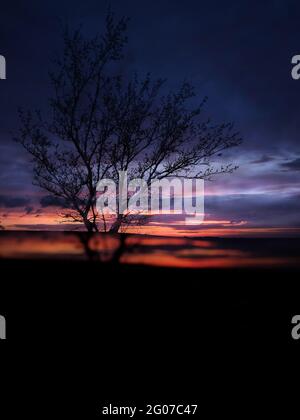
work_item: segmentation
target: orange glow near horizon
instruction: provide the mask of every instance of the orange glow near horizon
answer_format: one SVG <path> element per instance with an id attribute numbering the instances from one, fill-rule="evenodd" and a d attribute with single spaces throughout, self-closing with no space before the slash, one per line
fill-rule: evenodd
<path id="1" fill-rule="evenodd" d="M 183 220 L 177 221 L 170 221 L 169 224 L 152 221 L 143 226 L 135 227 L 127 227 L 126 233 L 157 236 L 184 237 L 226 237 L 231 236 L 235 237 L 272 236 L 291 236 L 300 235 L 300 228 L 284 227 L 265 227 L 249 226 L 247 221 L 233 222 L 229 220 L 214 220 L 206 219 L 200 224 L 198 230 L 193 222 L 188 224 Z M 44 231 L 51 230 L 55 231 L 84 230 L 83 225 L 78 223 L 64 223 L 57 210 L 49 211 L 44 211 L 40 213 L 25 214 L 19 211 L 11 211 L 5 215 L 5 209 L 2 208 L 0 222 L 5 230 L 15 230 L 26 231 L 37 230 Z"/>
<path id="2" fill-rule="evenodd" d="M 271 250 L 267 252 L 260 252 L 257 248 L 257 243 L 248 242 L 240 247 L 240 243 L 212 238 L 208 240 L 186 238 L 162 237 L 134 235 L 125 237 L 119 262 L 126 264 L 146 265 L 166 267 L 204 269 L 218 268 L 285 267 L 295 266 L 299 263 L 297 255 L 283 252 L 283 255 L 274 257 Z M 115 253 L 119 250 L 122 241 L 120 235 L 95 234 L 91 236 L 70 232 L 16 232 L 12 233 L 7 231 L 0 235 L 0 258 L 9 259 L 55 259 L 89 261 L 91 258 L 100 262 L 108 262 L 113 260 Z"/>

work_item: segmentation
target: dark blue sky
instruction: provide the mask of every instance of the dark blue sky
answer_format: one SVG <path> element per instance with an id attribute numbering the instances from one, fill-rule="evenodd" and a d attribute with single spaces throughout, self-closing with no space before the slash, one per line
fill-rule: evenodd
<path id="1" fill-rule="evenodd" d="M 212 218 L 222 218 L 219 199 L 226 194 L 226 218 L 236 221 L 244 220 L 261 225 L 300 226 L 300 118 L 300 82 L 291 78 L 291 57 L 300 53 L 300 3 L 296 1 L 213 1 L 191 0 L 180 1 L 154 0 L 129 0 L 117 1 L 87 0 L 17 1 L 13 0 L 1 5 L 0 26 L 0 53 L 7 58 L 7 80 L 0 82 L 0 208 L 10 208 L 6 196 L 26 198 L 27 205 L 33 204 L 30 168 L 25 153 L 11 141 L 11 133 L 17 126 L 17 106 L 45 108 L 49 94 L 48 81 L 49 59 L 61 46 L 60 21 L 67 21 L 74 27 L 81 23 L 87 35 L 102 31 L 104 17 L 109 4 L 118 16 L 130 16 L 126 56 L 123 66 L 125 71 L 151 72 L 155 77 L 167 77 L 171 89 L 186 78 L 195 86 L 200 100 L 203 96 L 208 95 L 207 113 L 217 121 L 234 121 L 244 137 L 243 146 L 235 150 L 232 158 L 240 167 L 238 173 L 231 176 L 221 177 L 206 190 L 216 197 L 207 203 Z"/>

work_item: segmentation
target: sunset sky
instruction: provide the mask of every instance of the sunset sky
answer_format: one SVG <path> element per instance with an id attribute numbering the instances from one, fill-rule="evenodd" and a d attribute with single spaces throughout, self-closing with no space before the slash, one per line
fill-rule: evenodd
<path id="1" fill-rule="evenodd" d="M 12 141 L 13 133 L 18 125 L 17 110 L 19 106 L 47 111 L 47 99 L 49 95 L 48 73 L 52 55 L 60 49 L 60 20 L 67 21 L 75 27 L 81 23 L 88 36 L 101 31 L 108 3 L 116 14 L 130 16 L 129 38 L 122 70 L 129 74 L 135 71 L 142 73 L 150 71 L 153 77 L 167 77 L 170 90 L 185 79 L 195 85 L 199 100 L 208 95 L 206 114 L 217 122 L 234 121 L 244 140 L 242 145 L 223 156 L 224 162 L 233 162 L 240 167 L 235 173 L 219 176 L 205 184 L 205 223 L 200 226 L 184 224 L 179 216 L 159 216 L 142 229 L 143 233 L 181 235 L 293 236 L 300 234 L 300 104 L 300 82 L 291 78 L 291 57 L 300 53 L 299 35 L 300 4 L 296 1 L 250 1 L 236 2 L 188 0 L 184 1 L 107 1 L 97 0 L 76 1 L 54 0 L 45 2 L 13 0 L 1 5 L 0 51 L 7 59 L 7 80 L 0 80 L 0 224 L 8 229 L 60 230 L 73 228 L 60 223 L 58 203 L 41 190 L 33 186 L 30 160 L 20 146 Z"/>

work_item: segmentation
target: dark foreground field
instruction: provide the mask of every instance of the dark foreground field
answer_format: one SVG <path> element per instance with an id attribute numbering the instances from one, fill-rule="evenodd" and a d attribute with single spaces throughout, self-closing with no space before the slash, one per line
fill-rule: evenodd
<path id="1" fill-rule="evenodd" d="M 74 254 L 71 236 L 66 235 L 69 245 L 59 245 L 60 253 L 51 252 L 59 243 L 48 237 L 42 243 L 36 234 L 35 242 L 26 242 L 19 234 L 19 239 L 5 248 L 2 235 L 1 250 L 1 292 L 0 311 L 7 319 L 7 339 L 5 343 L 7 377 L 11 379 L 6 388 L 18 394 L 18 404 L 10 406 L 11 414 L 30 413 L 34 418 L 45 412 L 53 417 L 73 418 L 76 413 L 85 418 L 97 418 L 102 404 L 111 402 L 118 404 L 178 403 L 182 401 L 199 403 L 201 418 L 229 415 L 240 419 L 247 412 L 269 415 L 281 410 L 287 418 L 288 407 L 282 397 L 290 384 L 288 376 L 294 369 L 292 358 L 299 344 L 291 338 L 291 319 L 299 310 L 299 240 L 245 240 L 227 239 L 184 240 L 185 244 L 167 239 L 151 238 L 136 245 L 134 237 L 125 237 L 130 250 L 119 243 L 105 248 L 98 244 Z M 189 259 L 187 264 L 172 267 L 166 258 L 168 254 L 173 258 Z M 155 255 L 157 264 L 143 264 L 139 255 Z M 238 262 L 239 257 L 245 258 L 243 264 L 228 264 L 231 258 Z M 12 235 L 6 234 L 6 244 Z M 213 267 L 214 257 L 219 262 Z M 163 263 L 158 263 L 161 254 Z"/>

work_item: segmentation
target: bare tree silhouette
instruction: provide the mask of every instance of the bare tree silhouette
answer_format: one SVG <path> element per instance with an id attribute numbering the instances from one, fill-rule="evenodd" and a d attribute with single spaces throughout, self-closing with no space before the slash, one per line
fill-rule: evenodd
<path id="1" fill-rule="evenodd" d="M 136 177 L 143 178 L 149 186 L 152 180 L 178 176 L 189 178 L 209 178 L 215 174 L 232 172 L 235 168 L 232 164 L 215 168 L 211 160 L 227 149 L 239 144 L 241 140 L 232 123 L 213 125 L 210 120 L 203 120 L 202 113 L 206 98 L 192 110 L 188 102 L 195 94 L 192 86 L 184 82 L 176 92 L 164 94 L 165 79 L 154 80 L 148 75 L 140 80 L 136 75 L 130 80 L 114 73 L 113 62 L 121 60 L 126 39 L 127 19 L 116 20 L 110 12 L 106 19 L 106 28 L 104 36 L 86 40 L 80 29 L 72 33 L 66 29 L 64 33 L 64 47 L 62 57 L 55 61 L 55 71 L 50 74 L 53 92 L 48 115 L 46 119 L 38 112 L 20 110 L 21 127 L 16 138 L 33 157 L 34 169 L 34 183 L 50 193 L 65 200 L 68 210 L 61 214 L 65 219 L 83 223 L 88 231 L 108 230 L 117 233 L 122 226 L 134 223 L 142 223 L 143 219 L 127 214 L 120 214 L 118 210 L 115 218 L 108 223 L 105 215 L 96 213 L 96 187 L 99 181 L 105 178 L 111 178 L 118 182 L 118 171 L 127 171 L 129 180 Z"/>

